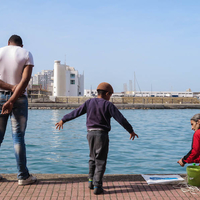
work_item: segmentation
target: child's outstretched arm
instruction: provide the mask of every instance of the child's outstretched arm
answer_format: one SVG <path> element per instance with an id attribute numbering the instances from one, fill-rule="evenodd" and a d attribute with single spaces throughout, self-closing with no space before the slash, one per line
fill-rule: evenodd
<path id="1" fill-rule="evenodd" d="M 63 117 L 59 122 L 55 124 L 57 130 L 58 128 L 60 131 L 61 127 L 63 130 L 63 124 L 68 121 L 72 120 L 86 113 L 86 107 L 87 109 L 86 105 L 87 101 L 78 108 L 69 113 L 64 116 Z"/>
<path id="2" fill-rule="evenodd" d="M 134 140 L 136 135 L 137 139 L 138 138 L 140 137 L 133 131 L 134 132 L 130 133 L 130 141 L 131 139 Z"/>
<path id="3" fill-rule="evenodd" d="M 57 130 L 58 127 L 60 131 L 60 128 L 64 129 L 63 128 L 63 126 L 64 122 L 62 120 L 60 121 L 59 122 L 55 124 Z"/>

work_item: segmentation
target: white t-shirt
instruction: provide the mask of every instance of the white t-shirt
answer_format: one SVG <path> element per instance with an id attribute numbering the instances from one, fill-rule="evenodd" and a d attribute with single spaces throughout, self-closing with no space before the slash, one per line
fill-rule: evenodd
<path id="1" fill-rule="evenodd" d="M 7 46 L 0 48 L 0 79 L 5 82 L 10 84 L 15 85 L 19 83 L 21 81 L 23 69 L 24 69 L 24 66 L 29 65 L 34 65 L 33 58 L 32 54 L 30 52 L 23 48 L 18 46 L 8 45 L 10 46 Z M 1 87 L 0 90 L 2 90 Z"/>

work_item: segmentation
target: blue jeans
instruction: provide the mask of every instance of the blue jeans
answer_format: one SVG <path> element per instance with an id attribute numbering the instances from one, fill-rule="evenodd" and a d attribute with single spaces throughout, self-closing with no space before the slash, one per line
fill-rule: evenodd
<path id="1" fill-rule="evenodd" d="M 17 164 L 18 172 L 18 179 L 26 179 L 30 176 L 28 170 L 26 166 L 27 161 L 26 160 L 26 150 L 24 138 L 27 124 L 28 110 L 28 102 L 27 98 L 24 94 L 23 96 L 19 97 L 15 103 L 14 102 L 13 108 L 10 114 L 6 114 L 4 115 L 0 114 L 0 146 L 3 141 L 6 129 L 7 123 L 9 116 L 10 116 L 12 128 L 12 135 L 15 154 Z M 10 97 L 10 95 L 0 94 L 0 112 L 2 108 L 2 106 Z"/>

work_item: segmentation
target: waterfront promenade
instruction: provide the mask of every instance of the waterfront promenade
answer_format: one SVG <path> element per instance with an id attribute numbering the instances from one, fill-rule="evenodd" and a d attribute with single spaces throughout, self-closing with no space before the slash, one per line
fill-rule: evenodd
<path id="1" fill-rule="evenodd" d="M 119 109 L 200 109 L 200 104 L 115 104 L 115 106 Z M 78 108 L 81 104 L 77 103 L 78 104 L 70 103 L 29 103 L 29 109 L 74 109 Z"/>
<path id="2" fill-rule="evenodd" d="M 110 99 L 110 101 L 114 104 L 115 104 L 118 109 L 200 109 L 200 102 L 197 98 L 181 97 L 115 97 Z M 88 97 L 57 97 L 53 100 L 55 101 L 50 101 L 48 97 L 44 98 L 32 99 L 29 99 L 29 109 L 74 109 L 78 107 L 90 98 Z"/>
<path id="3" fill-rule="evenodd" d="M 105 175 L 104 180 L 104 188 L 105 190 L 103 194 L 97 196 L 93 194 L 93 190 L 88 189 L 87 175 L 81 175 L 43 174 L 36 174 L 38 180 L 35 184 L 24 186 L 18 186 L 16 176 L 16 174 L 2 174 L 3 178 L 0 183 L 0 199 L 3 200 L 144 200 L 150 199 L 153 200 L 200 200 L 200 192 L 191 193 L 189 192 L 183 192 L 180 187 L 174 187 L 177 185 L 148 185 L 141 175 Z M 185 174 L 180 176 L 185 177 Z"/>

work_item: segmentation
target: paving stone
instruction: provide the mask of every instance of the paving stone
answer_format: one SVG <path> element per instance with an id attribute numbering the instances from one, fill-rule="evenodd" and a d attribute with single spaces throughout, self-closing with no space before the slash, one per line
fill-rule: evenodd
<path id="1" fill-rule="evenodd" d="M 32 185 L 22 186 L 18 186 L 17 181 L 17 174 L 3 174 L 3 179 L 0 183 L 0 200 L 21 200 L 19 199 L 27 200 L 116 200 L 141 200 L 148 200 L 146 199 L 155 200 L 171 200 L 176 199 L 193 200 L 200 200 L 200 192 L 194 194 L 189 192 L 183 192 L 181 188 L 173 187 L 173 185 L 148 185 L 142 177 L 141 175 L 105 175 L 103 182 L 104 193 L 100 195 L 94 195 L 92 190 L 88 189 L 87 175 L 47 174 L 36 174 L 38 181 Z M 183 177 L 186 175 L 182 175 Z"/>

